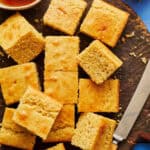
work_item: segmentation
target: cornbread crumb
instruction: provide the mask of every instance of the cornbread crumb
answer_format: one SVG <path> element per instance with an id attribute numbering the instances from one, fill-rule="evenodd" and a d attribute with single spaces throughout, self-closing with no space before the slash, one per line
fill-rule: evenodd
<path id="1" fill-rule="evenodd" d="M 79 82 L 79 93 L 78 108 L 78 112 L 118 112 L 119 110 L 119 80 L 117 79 L 114 80 L 112 79 L 105 81 L 103 84 L 99 85 L 95 84 L 95 83 L 88 79 L 80 79 Z"/>
<path id="2" fill-rule="evenodd" d="M 96 84 L 100 84 L 102 83 L 110 77 L 123 63 L 120 59 L 116 56 L 103 44 L 100 41 L 96 40 L 95 40 L 83 51 L 79 54 L 77 59 L 79 64 L 90 77 L 91 77 L 92 81 L 96 83 Z"/>
<path id="3" fill-rule="evenodd" d="M 14 123 L 12 120 L 13 115 L 15 111 L 15 109 L 7 108 L 6 107 L 2 123 L 2 126 L 0 130 L 0 144 L 4 144 L 5 145 L 14 147 L 24 149 L 28 149 L 32 150 L 34 146 L 36 137 L 33 135 L 28 131 L 24 128 L 23 128 L 20 126 Z"/>
<path id="4" fill-rule="evenodd" d="M 48 150 L 65 150 L 64 144 L 62 143 L 61 143 L 57 144 L 57 145 L 47 149 Z"/>
<path id="5" fill-rule="evenodd" d="M 77 129 L 76 127 L 75 132 L 72 138 L 71 144 L 79 147 L 82 149 L 95 150 L 97 145 L 97 141 L 101 136 L 101 135 L 103 132 L 105 125 L 104 123 L 98 115 L 91 113 L 86 113 L 81 115 L 77 124 Z"/>
<path id="6" fill-rule="evenodd" d="M 22 16 L 18 13 L 16 13 L 10 17 L 4 22 L 0 25 L 0 44 L 6 53 L 9 55 L 19 64 L 28 62 L 32 60 L 39 54 L 40 54 L 44 47 L 44 39 L 41 34 L 36 31 L 34 27 Z"/>
<path id="7" fill-rule="evenodd" d="M 100 40 L 110 46 L 113 47 L 115 46 L 128 20 L 129 15 L 128 13 L 113 6 L 101 0 L 94 0 L 93 4 L 83 22 L 81 26 L 80 31 L 96 39 Z"/>
<path id="8" fill-rule="evenodd" d="M 44 142 L 70 142 L 74 132 L 75 122 L 75 108 L 74 104 L 69 104 L 71 105 L 67 104 L 69 105 L 63 105 L 63 107 L 56 119 L 56 120 L 47 138 Z"/>
<path id="9" fill-rule="evenodd" d="M 68 36 L 49 36 L 47 37 L 46 38 L 45 58 L 45 70 L 48 71 L 78 71 L 77 61 L 76 58 L 79 53 L 79 45 L 80 41 L 78 37 Z"/>
<path id="10" fill-rule="evenodd" d="M 147 62 L 147 58 L 146 57 L 142 57 L 141 60 L 145 65 Z"/>
<path id="11" fill-rule="evenodd" d="M 135 32 L 133 30 L 131 33 L 124 35 L 128 38 L 130 38 L 135 36 Z"/>
<path id="12" fill-rule="evenodd" d="M 87 5 L 87 3 L 83 0 L 62 0 L 60 1 L 56 0 L 52 0 L 50 5 L 47 11 L 44 16 L 43 21 L 44 19 L 44 24 L 45 24 L 56 29 L 61 31 L 70 35 L 72 35 L 74 34 L 84 11 Z"/>
<path id="13" fill-rule="evenodd" d="M 40 20 L 36 18 L 37 19 L 34 19 L 35 24 L 36 23 L 39 23 L 40 21 Z"/>
<path id="14" fill-rule="evenodd" d="M 20 103 L 14 114 L 13 119 L 14 122 L 30 131 L 36 135 L 40 137 L 44 140 L 46 139 L 54 123 L 56 118 L 60 111 L 62 107 L 62 105 L 55 100 L 45 95 L 41 92 L 34 89 L 30 87 L 29 86 L 22 97 L 21 96 Z"/>
<path id="15" fill-rule="evenodd" d="M 56 99 L 60 102 L 64 104 L 72 104 L 77 103 L 78 91 L 78 72 L 73 72 L 53 71 L 52 72 L 48 71 L 45 70 L 44 75 L 44 93 Z"/>
<path id="16" fill-rule="evenodd" d="M 6 55 L 1 51 L 0 50 L 0 56 L 2 57 Z"/>
<path id="17" fill-rule="evenodd" d="M 14 104 L 15 103 L 19 101 L 21 96 L 22 96 L 26 89 L 28 85 L 29 85 L 36 89 L 40 90 L 39 80 L 38 78 L 38 74 L 35 63 L 24 63 L 26 64 L 17 65 L 4 68 L 0 69 L 0 83 L 3 95 L 6 105 Z"/>
<path id="18" fill-rule="evenodd" d="M 134 53 L 136 52 L 130 52 L 129 55 L 135 57 L 136 57 L 138 56 Z"/>

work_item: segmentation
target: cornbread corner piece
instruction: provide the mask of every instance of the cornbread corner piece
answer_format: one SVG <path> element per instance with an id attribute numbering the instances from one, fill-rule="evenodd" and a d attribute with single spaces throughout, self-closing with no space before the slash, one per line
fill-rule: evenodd
<path id="1" fill-rule="evenodd" d="M 40 54 L 43 49 L 45 44 L 44 39 L 41 34 L 37 31 L 35 29 L 31 24 L 29 24 L 27 20 L 22 16 L 18 13 L 16 13 L 8 18 L 7 20 L 0 25 L 0 44 L 1 46 L 8 55 L 9 55 L 19 64 L 28 62 L 32 60 L 39 54 Z"/>
<path id="2" fill-rule="evenodd" d="M 75 121 L 75 108 L 74 104 L 70 104 L 66 105 L 63 105 L 63 107 L 59 115 L 58 115 L 56 120 L 47 138 L 44 142 L 70 142 L 72 137 L 74 133 Z"/>
<path id="3" fill-rule="evenodd" d="M 71 36 L 48 36 L 47 38 L 46 36 L 45 61 L 45 70 L 54 71 L 78 71 L 78 67 L 76 58 L 79 53 L 79 44 L 80 42 L 79 37 Z"/>
<path id="4" fill-rule="evenodd" d="M 97 143 L 103 132 L 105 125 L 104 121 L 98 115 L 91 113 L 86 113 L 81 115 L 77 124 L 77 129 L 76 127 L 75 132 L 72 138 L 71 144 L 75 146 L 80 147 L 82 149 L 95 150 L 97 146 Z"/>
<path id="5" fill-rule="evenodd" d="M 92 81 L 96 83 L 96 84 L 100 84 L 102 83 L 110 77 L 123 63 L 120 59 L 111 52 L 104 44 L 97 40 L 96 40 L 92 42 L 84 51 L 79 54 L 77 59 L 79 64 L 90 77 L 91 77 Z"/>
<path id="6" fill-rule="evenodd" d="M 96 39 L 98 39 L 102 41 L 108 45 L 112 47 L 114 47 L 116 44 L 121 34 L 127 23 L 129 15 L 128 13 L 107 3 L 102 0 L 94 0 L 93 4 L 88 13 L 81 26 L 80 31 Z"/>
<path id="7" fill-rule="evenodd" d="M 28 87 L 28 88 L 20 100 L 20 103 L 14 114 L 13 119 L 14 122 L 23 127 L 24 127 L 31 132 L 40 137 L 44 140 L 46 139 L 54 123 L 56 118 L 60 111 L 62 107 L 62 105 L 55 100 L 47 96 L 41 92 L 34 89 L 30 87 Z"/>
<path id="8" fill-rule="evenodd" d="M 54 28 L 70 35 L 72 35 L 74 34 L 79 23 L 83 13 L 87 5 L 87 3 L 83 0 L 62 0 L 58 2 L 58 0 L 52 0 L 50 5 L 47 11 L 44 16 L 44 24 Z"/>
<path id="9" fill-rule="evenodd" d="M 36 137 L 24 128 L 14 123 L 12 120 L 13 115 L 15 111 L 15 109 L 7 108 L 6 107 L 2 123 L 2 126 L 0 130 L 0 144 L 1 144 L 14 147 L 24 149 L 28 149 L 32 150 L 34 146 Z"/>
<path id="10" fill-rule="evenodd" d="M 89 79 L 80 79 L 79 82 L 79 93 L 78 108 L 78 112 L 118 112 L 119 110 L 119 90 L 120 84 L 118 79 L 113 80 L 113 79 L 108 80 L 103 83 L 99 85 L 96 84 Z"/>
<path id="11" fill-rule="evenodd" d="M 56 71 L 49 72 L 51 71 L 45 71 L 44 74 L 44 93 L 53 98 L 56 99 L 63 104 L 72 104 L 77 103 L 78 91 L 78 72 L 70 72 Z"/>
<path id="12" fill-rule="evenodd" d="M 61 143 L 57 144 L 57 145 L 47 149 L 48 150 L 65 150 L 64 144 L 62 143 Z"/>
<path id="13" fill-rule="evenodd" d="M 112 140 L 114 129 L 116 125 L 116 123 L 115 121 L 105 117 L 98 115 L 97 115 L 93 113 L 85 113 L 81 115 L 77 124 L 77 129 L 76 127 L 74 135 L 72 138 L 72 144 L 81 148 L 82 149 L 87 149 L 92 150 L 99 149 L 104 150 L 108 150 L 110 147 Z"/>
<path id="14" fill-rule="evenodd" d="M 0 69 L 0 83 L 4 99 L 4 100 L 7 106 L 8 105 L 13 104 L 19 101 L 20 97 L 22 96 L 26 89 L 28 85 L 29 85 L 36 89 L 40 90 L 40 86 L 39 81 L 38 74 L 35 63 L 24 63 L 26 64 L 17 65 L 4 68 Z"/>
<path id="15" fill-rule="evenodd" d="M 101 121 L 102 119 L 105 123 L 105 128 L 104 128 L 102 136 L 100 137 L 98 143 L 99 149 L 105 150 L 109 150 L 111 145 L 112 145 L 113 134 L 116 126 L 116 121 L 112 119 L 110 119 L 106 117 L 100 116 L 101 117 Z"/>

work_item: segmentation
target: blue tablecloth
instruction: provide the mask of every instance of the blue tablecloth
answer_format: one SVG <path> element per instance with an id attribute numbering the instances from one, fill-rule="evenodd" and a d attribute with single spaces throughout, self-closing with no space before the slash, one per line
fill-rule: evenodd
<path id="1" fill-rule="evenodd" d="M 127 3 L 128 3 L 131 8 L 133 8 L 142 19 L 146 25 L 150 32 L 150 0 L 123 0 Z"/>

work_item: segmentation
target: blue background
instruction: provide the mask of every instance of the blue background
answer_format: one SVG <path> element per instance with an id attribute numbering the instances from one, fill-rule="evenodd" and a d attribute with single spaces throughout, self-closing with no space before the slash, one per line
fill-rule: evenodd
<path id="1" fill-rule="evenodd" d="M 127 3 L 128 3 L 131 8 L 133 8 L 142 19 L 146 25 L 150 32 L 150 0 L 123 0 Z"/>

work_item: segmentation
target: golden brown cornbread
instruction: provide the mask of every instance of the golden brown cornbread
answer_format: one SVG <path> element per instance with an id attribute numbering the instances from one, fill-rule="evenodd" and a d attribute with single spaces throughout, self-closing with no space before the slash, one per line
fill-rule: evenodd
<path id="1" fill-rule="evenodd" d="M 18 13 L 16 13 L 10 17 L 0 25 L 0 44 L 6 53 L 12 57 L 16 62 L 20 64 L 23 63 L 28 62 L 33 59 L 41 52 L 44 47 L 45 43 L 44 44 L 44 39 L 41 34 L 37 31 L 35 29 L 25 18 Z"/>
<path id="2" fill-rule="evenodd" d="M 78 72 L 73 72 L 53 71 L 52 72 L 48 71 L 45 70 L 44 75 L 44 93 L 56 99 L 60 102 L 64 104 L 72 104 L 77 103 L 78 89 Z"/>
<path id="3" fill-rule="evenodd" d="M 79 82 L 79 93 L 78 108 L 78 112 L 118 112 L 119 110 L 119 89 L 120 85 L 119 84 L 119 80 L 117 79 L 113 80 L 113 79 L 108 80 L 103 83 L 99 85 L 96 84 L 89 79 L 80 79 Z"/>
<path id="4" fill-rule="evenodd" d="M 77 129 L 76 127 L 75 132 L 72 138 L 71 144 L 81 148 L 81 149 L 96 150 L 97 150 L 96 147 L 97 139 L 98 141 L 100 137 L 103 132 L 103 131 L 105 127 L 105 125 L 103 121 L 98 115 L 91 113 L 86 113 L 81 115 L 77 124 Z"/>
<path id="5" fill-rule="evenodd" d="M 114 130 L 116 126 L 116 121 L 108 118 L 106 117 L 100 116 L 101 120 L 103 120 L 105 123 L 105 128 L 104 128 L 102 136 L 101 136 L 97 142 L 97 146 L 98 150 L 109 150 L 110 147 L 112 143 L 113 136 Z"/>
<path id="6" fill-rule="evenodd" d="M 24 63 L 26 64 L 17 65 L 4 68 L 0 69 L 0 83 L 2 90 L 3 96 L 6 104 L 9 105 L 18 102 L 20 98 L 25 91 L 28 85 L 30 85 L 34 88 L 40 90 L 40 87 L 39 82 L 38 75 L 35 63 Z"/>
<path id="7" fill-rule="evenodd" d="M 48 71 L 78 71 L 78 69 L 76 57 L 79 53 L 79 45 L 80 41 L 78 37 L 68 36 L 49 36 L 47 37 L 46 38 L 45 58 L 45 70 Z"/>
<path id="8" fill-rule="evenodd" d="M 117 150 L 117 145 L 115 144 L 111 144 L 110 149 L 111 150 Z"/>
<path id="9" fill-rule="evenodd" d="M 66 105 L 63 105 L 63 107 L 56 119 L 56 120 L 47 138 L 44 142 L 70 142 L 74 132 L 75 122 L 75 108 L 74 104 L 70 104 Z"/>
<path id="10" fill-rule="evenodd" d="M 61 143 L 57 144 L 57 145 L 47 149 L 48 150 L 65 150 L 64 144 L 62 143 Z"/>
<path id="11" fill-rule="evenodd" d="M 72 144 L 81 148 L 81 149 L 96 150 L 109 150 L 112 140 L 114 129 L 116 125 L 116 123 L 114 120 L 92 113 L 85 113 L 81 115 L 77 124 L 77 128 L 75 129 L 75 133 L 73 137 L 72 138 Z"/>
<path id="12" fill-rule="evenodd" d="M 96 83 L 96 84 L 100 84 L 104 82 L 106 80 L 121 66 L 123 62 L 108 49 L 104 44 L 97 40 L 94 40 L 87 48 L 78 55 L 78 62 L 79 64 L 90 77 L 91 77 L 92 81 Z"/>
<path id="13" fill-rule="evenodd" d="M 70 35 L 72 35 L 74 34 L 84 11 L 87 5 L 87 3 L 83 0 L 62 0 L 60 1 L 56 0 L 52 0 L 48 9 L 44 16 L 44 24 L 45 24 L 56 29 L 61 31 Z"/>
<path id="14" fill-rule="evenodd" d="M 81 26 L 80 31 L 94 38 L 94 39 L 98 39 L 102 41 L 108 45 L 112 47 L 114 47 L 116 44 L 124 28 L 127 23 L 129 15 L 128 13 L 115 7 L 114 6 L 107 3 L 102 0 L 94 0 L 93 4 L 83 22 Z"/>
<path id="15" fill-rule="evenodd" d="M 60 111 L 62 107 L 62 106 L 60 103 L 53 99 L 47 96 L 41 92 L 34 89 L 30 87 L 29 86 L 22 97 L 21 97 L 19 106 L 17 108 L 14 114 L 13 119 L 14 122 L 23 127 L 24 127 L 36 135 L 40 137 L 45 140 L 47 137 L 54 123 L 56 118 Z"/>
<path id="16" fill-rule="evenodd" d="M 7 108 L 5 108 L 5 112 L 3 117 L 2 126 L 0 130 L 0 144 L 1 144 L 14 147 L 24 149 L 28 149 L 32 150 L 34 146 L 36 137 L 33 135 L 28 131 L 24 128 L 14 123 L 12 120 L 13 115 L 15 111 L 15 109 Z"/>

